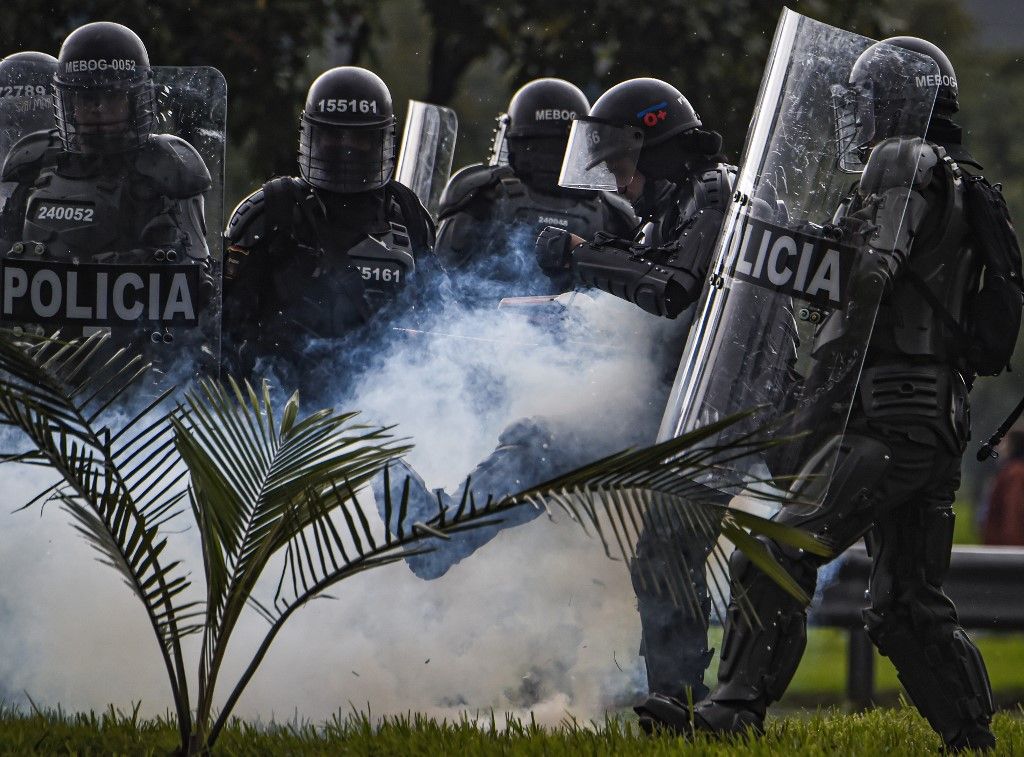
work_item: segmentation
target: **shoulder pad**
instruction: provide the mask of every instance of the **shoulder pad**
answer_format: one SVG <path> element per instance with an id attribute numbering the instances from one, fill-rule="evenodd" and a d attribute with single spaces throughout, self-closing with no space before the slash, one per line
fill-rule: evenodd
<path id="1" fill-rule="evenodd" d="M 623 197 L 613 192 L 602 191 L 598 194 L 604 204 L 608 207 L 612 214 L 618 216 L 629 219 L 632 224 L 636 218 L 636 214 L 631 203 Z"/>
<path id="2" fill-rule="evenodd" d="M 903 138 L 891 138 L 878 144 L 871 152 L 861 178 L 859 188 L 861 195 L 881 194 L 890 189 L 911 188 L 921 189 L 930 183 L 933 169 L 939 162 L 939 157 L 934 147 L 920 138 L 907 139 Z"/>
<path id="3" fill-rule="evenodd" d="M 388 186 L 393 195 L 404 195 L 407 199 L 410 205 L 424 218 L 429 218 L 429 213 L 420 199 L 413 190 L 404 184 L 396 180 L 392 179 Z M 401 210 L 401 205 L 399 202 L 399 210 Z"/>
<path id="4" fill-rule="evenodd" d="M 174 135 L 159 134 L 150 136 L 142 146 L 136 159 L 135 168 L 142 175 L 154 181 L 156 190 L 166 197 L 182 199 L 198 195 L 210 189 L 212 185 L 211 175 L 206 165 L 194 147 L 184 140 Z"/>
<path id="5" fill-rule="evenodd" d="M 492 166 L 480 164 L 474 164 L 461 169 L 451 177 L 440 198 L 439 217 L 456 211 L 467 203 L 481 190 L 495 185 L 506 175 L 512 175 L 511 169 L 507 166 Z"/>
<path id="6" fill-rule="evenodd" d="M 706 201 L 704 207 L 726 208 L 729 204 L 737 172 L 737 167 L 723 163 L 717 165 L 713 168 L 702 173 L 699 180 L 703 188 L 704 196 Z"/>
<path id="7" fill-rule="evenodd" d="M 45 158 L 48 151 L 62 149 L 57 130 L 53 129 L 34 132 L 23 137 L 14 144 L 9 151 L 0 172 L 0 181 L 18 181 L 22 172 L 33 169 L 37 171 L 45 162 Z"/>
<path id="8" fill-rule="evenodd" d="M 413 190 L 394 179 L 387 185 L 390 197 L 389 219 L 398 221 L 408 229 L 415 248 L 432 248 L 435 240 L 435 224 L 429 213 Z M 406 208 L 415 214 L 415 218 L 404 217 Z M 422 234 L 418 234 L 413 231 L 418 227 L 422 230 Z M 406 198 L 404 204 L 400 197 Z"/>
<path id="9" fill-rule="evenodd" d="M 233 211 L 224 233 L 228 245 L 237 245 L 248 248 L 256 245 L 263 235 L 265 226 L 265 206 L 264 191 L 262 187 L 241 201 Z"/>

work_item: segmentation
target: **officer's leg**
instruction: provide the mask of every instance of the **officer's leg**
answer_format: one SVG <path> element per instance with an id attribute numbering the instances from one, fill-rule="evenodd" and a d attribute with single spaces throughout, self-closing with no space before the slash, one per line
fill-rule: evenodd
<path id="1" fill-rule="evenodd" d="M 469 477 L 469 487 L 476 505 L 483 506 L 489 496 L 497 500 L 537 484 L 569 469 L 578 462 L 571 451 L 567 452 L 557 445 L 548 424 L 537 418 L 524 418 L 513 423 L 500 434 L 497 448 L 472 471 Z M 439 578 L 453 566 L 494 538 L 501 530 L 526 523 L 536 518 L 543 511 L 527 503 L 502 515 L 500 522 L 451 534 L 449 540 L 429 539 L 427 545 L 432 551 L 407 557 L 406 561 L 413 573 L 426 580 Z M 391 487 L 394 502 L 400 501 L 405 480 L 410 481 L 409 518 L 428 520 L 438 515 L 438 502 L 453 514 L 463 499 L 465 486 L 450 495 L 440 490 L 429 491 L 422 479 L 409 466 L 392 473 Z M 380 508 L 383 494 L 382 480 L 375 481 L 375 493 Z"/>
<path id="2" fill-rule="evenodd" d="M 712 656 L 707 643 L 707 628 L 711 607 L 705 573 L 705 563 L 718 535 L 717 523 L 704 523 L 700 529 L 681 528 L 666 522 L 646 523 L 637 546 L 637 558 L 629 567 L 637 599 L 642 628 L 641 652 L 646 666 L 649 691 L 667 695 L 683 701 L 699 701 L 708 693 L 703 678 Z M 683 596 L 673 596 L 665 579 L 678 576 L 692 585 L 692 591 Z"/>
<path id="3" fill-rule="evenodd" d="M 450 497 L 441 489 L 430 491 L 422 478 L 414 468 L 405 461 L 397 461 L 388 466 L 389 491 L 385 484 L 385 477 L 383 472 L 374 478 L 371 485 L 380 516 L 392 534 L 397 534 L 403 499 L 405 503 L 405 530 L 417 522 L 427 522 L 439 515 L 441 508 L 451 508 Z M 449 565 L 442 552 L 445 542 L 434 537 L 414 546 L 414 550 L 428 550 L 405 558 L 412 573 L 425 580 L 436 578 L 445 573 Z M 388 495 L 390 495 L 390 513 L 386 504 Z"/>
<path id="4" fill-rule="evenodd" d="M 995 742 L 989 726 L 994 707 L 986 669 L 980 653 L 959 624 L 954 606 L 941 589 L 949 565 L 954 519 L 951 505 L 959 476 L 957 471 L 938 477 L 938 484 L 921 498 L 881 517 L 871 536 L 874 561 L 870 586 L 871 607 L 863 613 L 868 632 L 881 653 L 891 659 L 912 701 L 951 749 L 992 747 Z"/>
<path id="5" fill-rule="evenodd" d="M 767 706 L 781 697 L 796 671 L 806 644 L 806 607 L 753 565 L 745 555 L 736 551 L 730 562 L 732 596 L 726 617 L 718 687 L 694 709 L 693 727 L 719 732 L 741 732 L 749 728 L 761 729 Z M 839 555 L 871 526 L 874 503 L 883 496 L 884 477 L 892 455 L 889 446 L 879 439 L 851 432 L 839 442 L 838 458 L 827 497 L 822 507 L 799 509 L 785 507 L 776 518 L 780 522 L 805 529 L 831 543 Z M 817 569 L 824 560 L 761 537 L 761 541 L 810 596 L 814 592 Z M 637 709 L 644 727 L 663 725 L 686 733 L 691 724 L 687 708 L 662 697 L 653 697 Z M 892 492 L 894 496 L 907 496 L 901 492 Z"/>

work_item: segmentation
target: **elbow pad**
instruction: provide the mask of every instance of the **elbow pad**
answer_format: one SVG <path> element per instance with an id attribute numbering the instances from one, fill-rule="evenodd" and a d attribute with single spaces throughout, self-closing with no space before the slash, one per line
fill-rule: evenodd
<path id="1" fill-rule="evenodd" d="M 687 272 L 699 288 L 691 294 L 693 299 L 697 298 L 708 273 L 724 217 L 721 210 L 714 208 L 706 208 L 699 211 L 690 218 L 674 246 L 665 250 L 670 253 L 665 263 L 671 267 Z"/>
<path id="2" fill-rule="evenodd" d="M 685 273 L 617 248 L 597 247 L 590 244 L 582 244 L 573 252 L 573 268 L 581 284 L 602 290 L 633 303 L 646 311 L 659 316 L 674 318 L 686 308 L 695 298 L 688 295 L 694 286 L 685 286 L 692 277 Z"/>
<path id="3" fill-rule="evenodd" d="M 869 223 L 874 232 L 867 235 L 866 243 L 877 260 L 877 275 L 881 277 L 884 287 L 888 289 L 909 258 L 914 238 L 921 226 L 928 211 L 928 202 L 920 192 L 906 188 L 892 188 L 873 198 L 870 204 L 856 215 L 861 217 L 867 211 L 873 217 Z M 855 215 L 850 221 L 859 220 Z"/>

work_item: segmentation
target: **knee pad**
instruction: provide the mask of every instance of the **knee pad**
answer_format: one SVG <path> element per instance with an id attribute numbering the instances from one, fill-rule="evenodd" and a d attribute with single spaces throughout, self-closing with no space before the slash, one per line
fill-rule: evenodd
<path id="1" fill-rule="evenodd" d="M 754 565 L 745 554 L 735 551 L 730 559 L 733 596 L 728 609 L 719 670 L 719 684 L 714 697 L 721 701 L 746 701 L 760 710 L 781 697 L 794 675 L 806 645 L 806 608 Z M 809 574 L 812 593 L 815 570 L 803 559 L 796 560 L 785 555 L 769 540 L 762 540 L 786 569 L 804 585 Z"/>
<path id="2" fill-rule="evenodd" d="M 815 557 L 780 545 L 766 537 L 760 535 L 757 539 L 810 596 L 815 592 L 818 564 Z M 734 594 L 738 588 L 743 589 L 760 580 L 767 581 L 779 591 L 789 595 L 752 563 L 745 553 L 737 549 L 733 551 L 729 561 L 730 573 L 730 580 Z"/>

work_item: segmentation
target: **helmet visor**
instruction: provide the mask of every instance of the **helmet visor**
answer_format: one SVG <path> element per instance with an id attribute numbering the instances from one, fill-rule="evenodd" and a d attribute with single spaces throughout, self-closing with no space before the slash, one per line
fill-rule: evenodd
<path id="1" fill-rule="evenodd" d="M 559 178 L 559 185 L 568 188 L 615 191 L 627 186 L 635 177 L 637 164 L 643 144 L 643 131 L 636 127 L 612 124 L 586 117 L 573 120 Z"/>
<path id="2" fill-rule="evenodd" d="M 831 89 L 835 122 L 834 126 L 839 169 L 844 172 L 855 174 L 862 172 L 875 135 L 875 125 L 874 100 L 871 82 L 867 81 L 857 85 L 833 85 Z"/>
<path id="3" fill-rule="evenodd" d="M 55 108 L 58 128 L 68 150 L 72 152 L 99 153 L 115 153 L 136 148 L 153 131 L 155 106 L 153 88 L 148 81 L 83 85 L 64 82 L 58 79 L 54 86 Z"/>
<path id="4" fill-rule="evenodd" d="M 300 138 L 300 172 L 311 185 L 330 191 L 352 193 L 373 190 L 381 187 L 391 179 L 395 165 L 395 145 L 393 124 L 366 126 L 320 124 L 303 117 Z"/>

